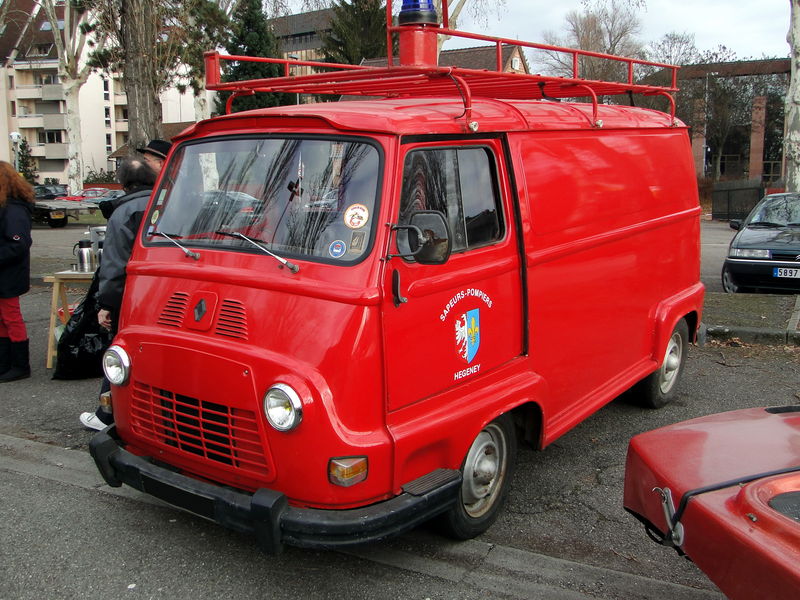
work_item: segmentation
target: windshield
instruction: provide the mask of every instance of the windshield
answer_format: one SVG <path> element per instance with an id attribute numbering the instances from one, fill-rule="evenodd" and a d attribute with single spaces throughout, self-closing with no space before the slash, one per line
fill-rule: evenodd
<path id="1" fill-rule="evenodd" d="M 186 145 L 178 149 L 169 165 L 150 216 L 148 234 L 152 243 L 171 243 L 158 234 L 167 234 L 185 246 L 223 248 L 259 253 L 252 241 L 258 242 L 274 254 L 350 264 L 365 256 L 371 242 L 379 186 L 380 156 L 376 147 L 366 142 L 293 137 L 271 138 L 221 139 Z"/>
<path id="2" fill-rule="evenodd" d="M 751 217 L 748 225 L 778 226 L 795 225 L 800 225 L 800 196 L 789 195 L 787 196 L 779 196 L 766 200 Z"/>

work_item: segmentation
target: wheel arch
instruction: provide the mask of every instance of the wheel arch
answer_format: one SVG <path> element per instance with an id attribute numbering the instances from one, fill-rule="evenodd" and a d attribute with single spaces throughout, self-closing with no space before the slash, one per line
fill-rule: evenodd
<path id="1" fill-rule="evenodd" d="M 652 356 L 656 363 L 660 366 L 669 339 L 678 322 L 682 319 L 686 319 L 689 330 L 689 337 L 692 344 L 696 341 L 698 328 L 702 318 L 702 310 L 705 291 L 705 285 L 699 283 L 661 302 L 656 309 L 654 317 L 655 333 L 653 340 Z"/>

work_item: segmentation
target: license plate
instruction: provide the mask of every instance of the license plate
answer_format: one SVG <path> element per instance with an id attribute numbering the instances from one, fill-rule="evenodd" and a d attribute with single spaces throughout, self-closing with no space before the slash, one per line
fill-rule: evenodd
<path id="1" fill-rule="evenodd" d="M 65 211 L 61 210 L 56 210 L 58 211 L 51 211 L 49 214 L 50 218 L 54 219 L 58 219 L 66 217 L 65 216 Z"/>
<path id="2" fill-rule="evenodd" d="M 773 268 L 773 276 L 779 278 L 800 278 L 800 268 Z"/>

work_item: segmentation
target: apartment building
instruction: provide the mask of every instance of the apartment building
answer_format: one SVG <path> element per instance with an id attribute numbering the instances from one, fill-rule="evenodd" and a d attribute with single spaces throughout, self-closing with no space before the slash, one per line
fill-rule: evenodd
<path id="1" fill-rule="evenodd" d="M 6 22 L 0 26 L 0 60 L 3 72 L 0 78 L 0 159 L 13 163 L 15 158 L 15 138 L 27 142 L 36 161 L 40 183 L 49 177 L 67 184 L 67 149 L 66 110 L 63 85 L 58 76 L 58 59 L 51 25 L 36 0 L 12 0 Z M 114 171 L 116 163 L 110 154 L 128 142 L 128 110 L 125 90 L 120 76 L 93 72 L 79 92 L 80 118 L 80 149 L 85 177 L 91 171 Z M 195 119 L 191 93 L 181 95 L 174 89 L 162 95 L 163 121 L 187 121 Z M 63 29 L 63 20 L 59 20 L 58 26 Z M 63 5 L 57 9 L 63 15 Z"/>

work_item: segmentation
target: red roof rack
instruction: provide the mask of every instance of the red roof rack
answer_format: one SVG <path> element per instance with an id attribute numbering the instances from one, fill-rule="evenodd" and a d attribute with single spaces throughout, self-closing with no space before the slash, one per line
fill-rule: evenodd
<path id="1" fill-rule="evenodd" d="M 380 68 L 313 61 L 228 55 L 212 52 L 205 53 L 206 89 L 235 92 L 228 102 L 228 113 L 233 97 L 261 92 L 378 96 L 394 97 L 405 96 L 450 96 L 459 93 L 464 101 L 466 123 L 471 123 L 471 97 L 484 97 L 503 99 L 550 99 L 589 97 L 593 104 L 593 121 L 598 127 L 603 125 L 597 120 L 598 96 L 627 94 L 662 95 L 669 99 L 671 116 L 674 123 L 675 105 L 672 93 L 677 92 L 677 66 L 599 53 L 476 34 L 449 29 L 446 2 L 442 2 L 444 27 L 420 24 L 392 26 L 392 0 L 387 1 L 387 40 L 391 41 L 392 33 L 400 34 L 401 58 L 411 57 L 414 64 L 396 64 L 390 50 L 386 67 Z M 497 63 L 496 70 L 478 70 L 455 67 L 439 67 L 428 56 L 435 55 L 436 41 L 440 35 L 490 42 L 496 46 Z M 573 67 L 571 78 L 503 72 L 502 57 L 503 44 L 570 55 Z M 283 75 L 279 77 L 228 82 L 221 82 L 221 61 L 243 61 L 279 64 L 283 66 Z M 592 57 L 624 64 L 627 72 L 627 81 L 604 81 L 581 79 L 579 69 L 580 57 Z M 667 86 L 642 85 L 634 83 L 634 69 L 636 65 L 654 66 L 671 71 L 671 84 Z M 310 75 L 292 76 L 292 68 L 300 66 L 317 67 L 321 71 Z M 414 47 L 404 54 L 403 43 Z"/>

